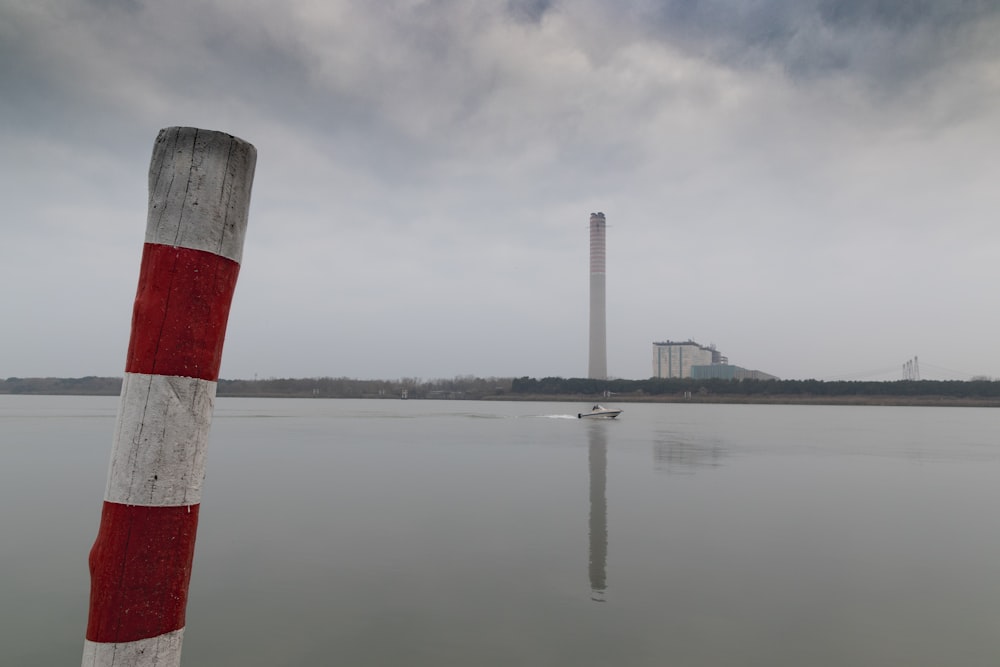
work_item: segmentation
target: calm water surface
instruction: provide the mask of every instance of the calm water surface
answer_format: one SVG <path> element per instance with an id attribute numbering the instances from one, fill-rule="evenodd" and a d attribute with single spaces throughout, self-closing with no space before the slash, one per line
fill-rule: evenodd
<path id="1" fill-rule="evenodd" d="M 218 399 L 187 616 L 183 663 L 188 667 L 325 664 L 434 666 L 589 665 L 684 666 L 971 666 L 1000 664 L 1000 410 L 939 408 L 659 405 L 627 405 L 619 422 L 585 422 L 574 417 L 585 405 L 554 403 Z M 97 530 L 118 399 L 0 396 L 0 640 L 6 665 L 79 665 L 89 592 L 87 555 Z"/>

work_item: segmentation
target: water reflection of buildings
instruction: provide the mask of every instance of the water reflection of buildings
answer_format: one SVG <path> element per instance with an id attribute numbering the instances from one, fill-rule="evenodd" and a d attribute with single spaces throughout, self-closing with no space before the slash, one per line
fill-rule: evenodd
<path id="1" fill-rule="evenodd" d="M 606 487 L 607 469 L 607 441 L 605 429 L 610 425 L 595 421 L 588 424 L 590 486 L 589 491 L 590 506 L 589 527 L 589 574 L 591 590 L 591 600 L 604 601 L 607 587 L 606 568 L 608 541 Z"/>
<path id="2" fill-rule="evenodd" d="M 720 441 L 701 442 L 678 439 L 675 435 L 654 442 L 653 453 L 655 469 L 669 473 L 688 474 L 696 472 L 699 468 L 722 466 L 722 460 L 727 454 L 727 450 Z"/>

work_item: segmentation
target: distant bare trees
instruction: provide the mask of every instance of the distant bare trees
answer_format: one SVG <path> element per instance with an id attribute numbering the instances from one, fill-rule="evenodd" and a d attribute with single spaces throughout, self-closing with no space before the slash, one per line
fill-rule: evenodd
<path id="1" fill-rule="evenodd" d="M 480 378 L 469 375 L 446 379 L 425 380 L 410 377 L 390 380 L 361 380 L 343 377 L 336 378 L 328 377 L 297 379 L 219 380 L 218 396 L 283 396 L 329 398 L 401 398 L 405 389 L 407 397 L 412 399 L 427 398 L 476 399 L 510 393 L 512 378 Z"/>
<path id="2" fill-rule="evenodd" d="M 118 377 L 103 377 L 89 376 L 80 378 L 23 378 L 11 377 L 4 380 L 0 378 L 0 394 L 80 395 L 107 395 L 111 396 L 120 395 L 122 378 Z"/>

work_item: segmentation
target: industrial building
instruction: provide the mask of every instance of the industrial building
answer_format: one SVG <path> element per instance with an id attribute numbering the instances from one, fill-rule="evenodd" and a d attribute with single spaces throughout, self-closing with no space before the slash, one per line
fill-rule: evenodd
<path id="1" fill-rule="evenodd" d="M 675 341 L 653 342 L 653 378 L 734 379 L 738 380 L 749 379 L 763 380 L 777 377 L 755 370 L 750 370 L 729 364 L 728 359 L 717 350 L 714 344 L 705 346 L 691 340 L 680 342 Z"/>
<path id="2" fill-rule="evenodd" d="M 692 367 L 728 363 L 727 359 L 721 355 L 714 345 L 705 346 L 690 340 L 682 342 L 671 341 L 653 342 L 653 378 L 687 378 L 692 377 Z"/>
<path id="3" fill-rule="evenodd" d="M 691 377 L 694 379 L 714 379 L 737 380 L 777 380 L 777 377 L 758 370 L 752 370 L 729 364 L 715 364 L 717 365 L 697 366 L 692 367 L 692 372 Z"/>

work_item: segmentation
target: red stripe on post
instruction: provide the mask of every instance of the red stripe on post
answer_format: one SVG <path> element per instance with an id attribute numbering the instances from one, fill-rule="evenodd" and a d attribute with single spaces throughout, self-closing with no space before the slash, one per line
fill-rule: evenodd
<path id="1" fill-rule="evenodd" d="M 127 505 L 104 502 L 100 528 L 89 558 L 92 584 L 86 640 L 103 643 L 129 642 L 154 637 L 183 628 L 194 549 L 199 506 L 159 507 Z"/>
<path id="2" fill-rule="evenodd" d="M 132 331 L 126 362 L 126 372 L 190 377 L 213 381 L 218 379 L 227 322 L 239 269 L 239 263 L 212 253 L 188 248 L 146 243 L 144 247 L 138 288 L 133 312 Z"/>

